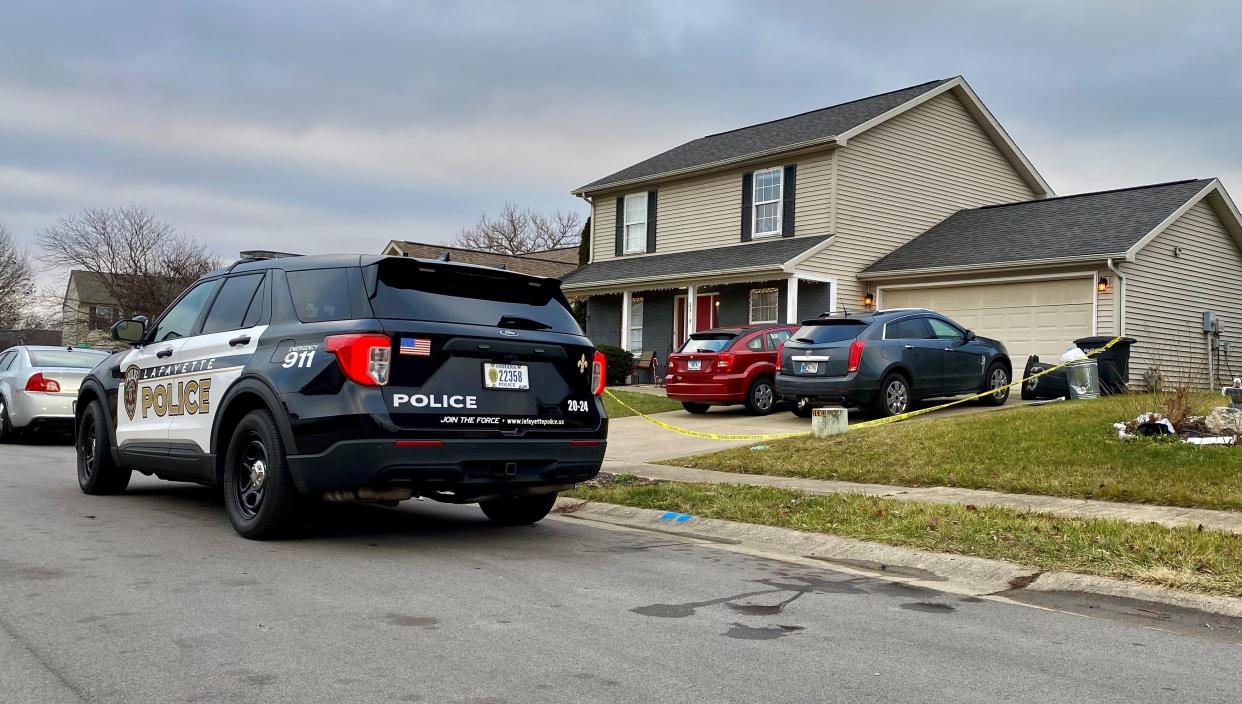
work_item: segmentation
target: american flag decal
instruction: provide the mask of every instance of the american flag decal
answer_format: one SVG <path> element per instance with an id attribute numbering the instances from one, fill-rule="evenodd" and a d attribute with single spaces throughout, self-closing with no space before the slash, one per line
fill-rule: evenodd
<path id="1" fill-rule="evenodd" d="M 431 352 L 430 343 L 430 339 L 403 337 L 400 339 L 399 352 L 401 355 L 430 356 Z"/>

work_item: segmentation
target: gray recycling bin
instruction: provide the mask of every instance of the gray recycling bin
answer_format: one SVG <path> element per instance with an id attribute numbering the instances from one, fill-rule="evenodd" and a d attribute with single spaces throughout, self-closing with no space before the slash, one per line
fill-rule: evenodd
<path id="1" fill-rule="evenodd" d="M 1088 358 L 1067 363 L 1064 368 L 1067 374 L 1070 399 L 1090 399 L 1099 398 L 1100 392 L 1099 365 L 1094 358 Z"/>

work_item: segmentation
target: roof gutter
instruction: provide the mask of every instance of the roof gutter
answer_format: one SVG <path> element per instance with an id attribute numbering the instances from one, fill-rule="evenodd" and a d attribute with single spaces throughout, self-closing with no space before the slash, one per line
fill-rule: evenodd
<path id="1" fill-rule="evenodd" d="M 579 284 L 563 283 L 562 290 L 566 293 L 577 293 L 592 292 L 597 289 L 601 292 L 606 292 L 619 287 L 651 284 L 655 283 L 676 287 L 682 284 L 698 281 L 709 275 L 713 280 L 724 279 L 736 275 L 745 275 L 760 272 L 770 272 L 778 276 L 784 275 L 781 264 L 720 270 L 695 272 L 673 276 L 658 276 L 636 277 L 625 279 L 617 279 Z"/>
<path id="2" fill-rule="evenodd" d="M 572 195 L 582 197 L 588 194 L 617 188 L 667 179 L 679 176 L 707 171 L 723 167 L 739 165 L 746 162 L 761 160 L 771 156 L 775 156 L 812 148 L 831 146 L 837 144 L 837 137 L 833 135 L 825 138 L 819 138 L 744 155 L 655 174 L 613 182 L 584 186 L 572 191 Z"/>
<path id="3" fill-rule="evenodd" d="M 1103 253 L 1095 255 L 1061 257 L 1018 261 L 986 263 L 966 266 L 952 266 L 884 271 L 863 272 L 857 275 L 860 280 L 894 279 L 985 271 L 1009 270 L 1097 262 L 1112 258 L 1124 259 L 1127 254 L 1123 253 Z"/>

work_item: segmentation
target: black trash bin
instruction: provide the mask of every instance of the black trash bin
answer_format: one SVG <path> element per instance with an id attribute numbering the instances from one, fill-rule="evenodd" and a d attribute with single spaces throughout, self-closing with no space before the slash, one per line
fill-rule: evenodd
<path id="1" fill-rule="evenodd" d="M 1060 368 L 1026 382 L 1022 385 L 1020 395 L 1023 400 L 1048 400 L 1069 397 L 1069 387 L 1068 378 L 1065 368 Z M 1022 378 L 1026 379 L 1037 373 L 1053 368 L 1056 364 L 1040 363 L 1038 356 L 1033 355 L 1028 358 Z"/>
<path id="2" fill-rule="evenodd" d="M 1101 391 L 1103 395 L 1123 394 L 1128 390 L 1130 348 L 1137 341 L 1134 337 L 1123 337 L 1112 347 L 1093 356 L 1098 361 Z M 1075 344 L 1085 353 L 1089 354 L 1105 345 L 1114 338 L 1110 336 L 1091 336 L 1075 340 Z"/>

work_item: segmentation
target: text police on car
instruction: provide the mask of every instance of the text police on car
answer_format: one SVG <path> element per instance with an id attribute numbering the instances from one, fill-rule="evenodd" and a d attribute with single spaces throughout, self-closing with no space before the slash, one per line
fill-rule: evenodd
<path id="1" fill-rule="evenodd" d="M 90 495 L 123 492 L 133 470 L 167 479 L 223 486 L 228 517 L 240 535 L 261 539 L 288 531 L 312 496 L 341 501 L 399 501 L 416 495 L 454 503 L 479 503 L 490 520 L 507 524 L 537 522 L 549 512 L 559 491 L 597 475 L 605 452 L 607 421 L 600 398 L 604 384 L 604 360 L 580 331 L 556 280 L 452 262 L 363 255 L 250 257 L 194 283 L 153 325 L 141 318 L 121 321 L 112 328 L 114 338 L 132 343 L 132 349 L 111 355 L 83 381 L 76 408 L 78 477 L 81 488 Z"/>

